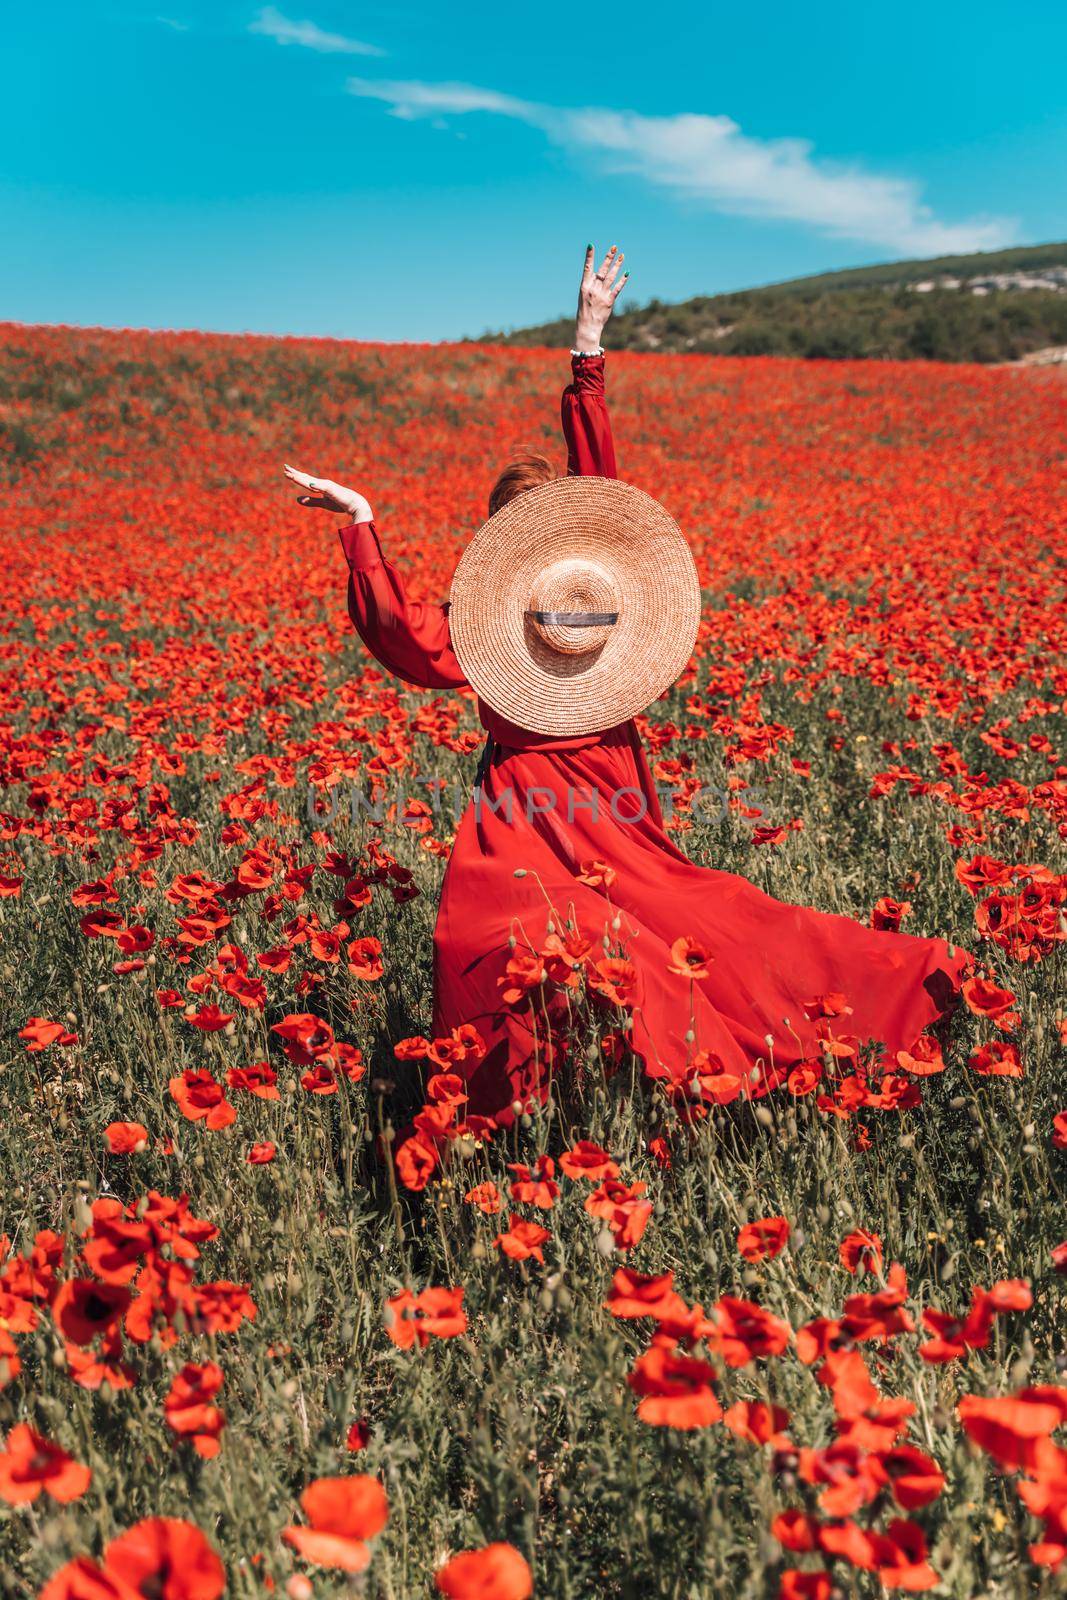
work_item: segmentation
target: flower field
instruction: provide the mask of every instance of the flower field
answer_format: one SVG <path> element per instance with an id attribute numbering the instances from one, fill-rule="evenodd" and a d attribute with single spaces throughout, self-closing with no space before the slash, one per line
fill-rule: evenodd
<path id="1" fill-rule="evenodd" d="M 698 861 L 744 875 L 777 897 L 952 941 L 975 957 L 958 1012 L 884 1071 L 849 1029 L 848 995 L 811 996 L 824 1049 L 758 1102 L 701 1056 L 684 1080 L 647 1081 L 628 1046 L 625 986 L 597 955 L 516 961 L 507 1003 L 532 1004 L 565 987 L 574 1017 L 547 1100 L 520 1104 L 504 1130 L 465 1116 L 464 1070 L 479 1057 L 477 1030 L 432 1038 L 429 965 L 436 893 L 482 742 L 472 698 L 410 691 L 371 663 L 348 624 L 337 518 L 301 511 L 281 482 L 283 459 L 361 488 L 415 593 L 441 600 L 498 468 L 522 446 L 562 457 L 557 418 L 565 355 L 474 346 L 424 348 L 0 327 L 0 981 L 0 1591 L 6 1600 L 201 1600 L 245 1596 L 586 1600 L 592 1596 L 812 1600 L 920 1591 L 963 1599 L 1060 1594 L 1067 1579 L 1067 727 L 1067 385 L 1055 376 L 979 368 L 613 354 L 607 380 L 622 475 L 661 499 L 690 536 L 707 598 L 696 655 L 683 682 L 640 721 L 677 841 Z"/>

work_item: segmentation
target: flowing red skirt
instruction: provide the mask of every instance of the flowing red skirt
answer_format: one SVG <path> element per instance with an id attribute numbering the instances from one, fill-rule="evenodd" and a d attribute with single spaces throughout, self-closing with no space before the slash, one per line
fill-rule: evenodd
<path id="1" fill-rule="evenodd" d="M 490 1048 L 469 1078 L 470 1111 L 508 1118 L 511 1104 L 545 1092 L 544 1067 L 532 1059 L 529 1006 L 504 1007 L 500 981 L 513 950 L 538 950 L 552 922 L 559 932 L 569 918 L 602 955 L 605 930 L 634 966 L 632 1043 L 652 1076 L 681 1076 L 696 1050 L 709 1052 L 754 1095 L 765 1094 L 802 1061 L 821 1058 L 816 998 L 843 994 L 852 1010 L 834 1031 L 881 1042 L 887 1067 L 951 1004 L 970 957 L 939 939 L 871 929 L 850 918 L 777 901 L 740 876 L 692 864 L 666 834 L 643 747 L 632 723 L 572 742 L 541 739 L 499 723 L 499 734 L 517 743 L 497 743 L 477 794 L 462 819 L 444 882 L 435 933 L 434 1027 L 439 1037 L 463 1023 L 474 1023 Z M 712 953 L 706 976 L 695 979 L 671 970 L 671 945 L 689 935 Z M 582 883 L 578 875 L 594 861 L 613 869 L 611 885 Z"/>

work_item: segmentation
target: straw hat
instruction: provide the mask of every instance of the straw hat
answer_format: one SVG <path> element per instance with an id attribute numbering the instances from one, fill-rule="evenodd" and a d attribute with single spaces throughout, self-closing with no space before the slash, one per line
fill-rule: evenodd
<path id="1" fill-rule="evenodd" d="M 642 490 L 614 479 L 573 475 L 516 495 L 477 531 L 458 563 L 451 589 L 450 625 L 453 648 L 468 681 L 493 710 L 523 729 L 560 737 L 590 733 L 615 726 L 642 710 L 674 683 L 689 661 L 696 639 L 702 601 L 694 560 L 684 536 L 666 510 Z"/>

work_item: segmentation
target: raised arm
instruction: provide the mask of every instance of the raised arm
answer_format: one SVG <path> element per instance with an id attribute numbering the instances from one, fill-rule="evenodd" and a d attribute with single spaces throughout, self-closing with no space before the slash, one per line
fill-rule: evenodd
<path id="1" fill-rule="evenodd" d="M 614 447 L 605 393 L 604 356 L 600 338 L 629 274 L 619 275 L 624 256 L 613 246 L 596 272 L 593 245 L 587 247 L 580 288 L 572 364 L 572 381 L 562 393 L 561 420 L 568 453 L 567 474 L 617 477 Z"/>
<path id="2" fill-rule="evenodd" d="M 373 521 L 350 524 L 340 530 L 340 539 L 349 568 L 348 607 L 352 622 L 368 650 L 387 670 L 416 687 L 442 689 L 462 687 L 467 684 L 451 645 L 446 607 L 409 598 L 400 574 L 383 556 Z"/>
<path id="3" fill-rule="evenodd" d="M 287 466 L 286 476 L 313 493 L 298 498 L 301 505 L 350 514 L 352 521 L 340 529 L 341 543 L 349 569 L 348 607 L 351 620 L 368 650 L 385 669 L 416 687 L 432 689 L 458 688 L 467 684 L 451 646 L 446 607 L 408 598 L 401 574 L 384 558 L 369 503 L 359 493 L 329 480 L 314 478 Z"/>

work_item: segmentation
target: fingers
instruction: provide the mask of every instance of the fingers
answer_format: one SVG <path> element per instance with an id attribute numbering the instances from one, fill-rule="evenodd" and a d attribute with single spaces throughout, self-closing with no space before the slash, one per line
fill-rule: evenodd
<path id="1" fill-rule="evenodd" d="M 605 288 L 610 290 L 615 280 L 624 260 L 624 253 L 613 251 L 614 258 L 605 279 Z"/>
<path id="2" fill-rule="evenodd" d="M 599 271 L 596 275 L 603 280 L 606 279 L 610 268 L 618 252 L 617 247 L 612 246 L 607 253 L 602 263 Z"/>
<path id="3" fill-rule="evenodd" d="M 583 288 L 589 282 L 593 275 L 595 258 L 594 249 L 594 244 L 587 244 L 584 260 L 582 278 L 582 284 Z"/>
<path id="4" fill-rule="evenodd" d="M 611 299 L 613 305 L 616 301 L 629 280 L 630 273 L 624 273 L 617 283 L 614 286 L 611 291 Z"/>
<path id="5" fill-rule="evenodd" d="M 310 496 L 301 496 L 297 497 L 297 503 L 305 508 L 322 510 L 337 513 L 344 510 L 330 499 L 324 497 Z"/>
<path id="6" fill-rule="evenodd" d="M 285 463 L 284 468 L 285 476 L 292 481 L 306 488 L 312 488 L 314 480 L 310 476 Z"/>

